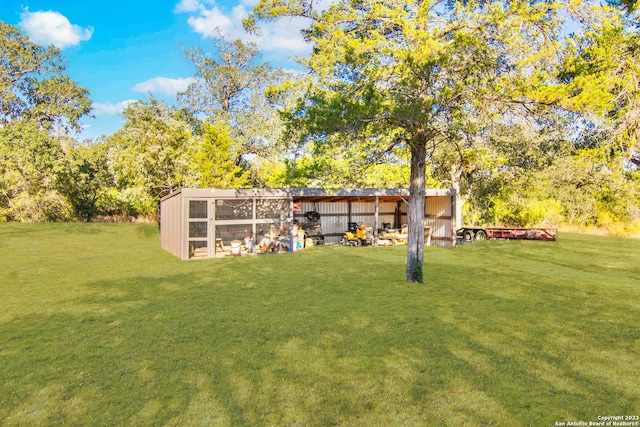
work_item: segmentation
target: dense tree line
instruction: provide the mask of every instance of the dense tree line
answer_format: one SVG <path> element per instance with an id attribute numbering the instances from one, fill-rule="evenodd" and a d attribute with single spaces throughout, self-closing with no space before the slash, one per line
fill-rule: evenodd
<path id="1" fill-rule="evenodd" d="M 122 128 L 97 140 L 79 142 L 73 136 L 79 129 L 79 119 L 90 112 L 89 94 L 66 76 L 60 51 L 53 47 L 42 47 L 34 44 L 16 28 L 0 22 L 0 221 L 50 221 L 79 219 L 90 221 L 100 216 L 120 217 L 157 216 L 159 199 L 179 188 L 204 186 L 230 188 L 271 185 L 285 185 L 282 144 L 279 138 L 281 123 L 278 111 L 290 102 L 283 92 L 268 98 L 265 93 L 269 85 L 284 82 L 288 74 L 264 64 L 256 64 L 259 54 L 256 46 L 220 37 L 214 43 L 219 57 L 206 59 L 200 50 L 186 50 L 186 56 L 196 67 L 196 82 L 180 95 L 181 108 L 153 98 L 132 103 L 123 112 L 125 122 Z"/>
<path id="2" fill-rule="evenodd" d="M 160 198 L 181 187 L 408 187 L 417 195 L 427 187 L 453 187 L 459 191 L 466 223 L 606 227 L 620 234 L 636 232 L 640 217 L 640 96 L 640 44 L 635 1 L 606 5 L 585 0 L 568 2 L 343 0 L 319 11 L 308 0 L 279 1 L 261 0 L 245 23 L 248 30 L 259 31 L 260 22 L 293 15 L 310 20 L 305 35 L 314 52 L 301 63 L 306 72 L 292 75 L 260 61 L 258 46 L 218 36 L 212 57 L 197 49 L 187 49 L 184 56 L 195 65 L 195 82 L 170 105 L 154 98 L 131 103 L 123 113 L 125 124 L 114 133 L 92 141 L 76 141 L 74 135 L 81 117 L 91 112 L 90 93 L 65 76 L 64 59 L 57 48 L 36 46 L 15 28 L 0 21 L 0 221 L 91 220 L 101 216 L 156 216 Z M 421 243 L 417 236 L 408 258 L 408 278 L 420 281 Z"/>

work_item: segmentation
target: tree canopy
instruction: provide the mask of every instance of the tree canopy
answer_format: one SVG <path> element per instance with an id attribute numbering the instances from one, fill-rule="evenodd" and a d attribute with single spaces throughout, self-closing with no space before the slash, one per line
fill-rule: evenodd
<path id="1" fill-rule="evenodd" d="M 64 73 L 65 69 L 64 60 L 59 50 L 53 46 L 43 47 L 33 43 L 15 27 L 0 21 L 0 124 L 7 126 L 13 121 L 26 120 L 37 122 L 42 129 L 61 129 L 65 131 L 79 129 L 79 119 L 90 111 L 91 102 L 88 97 L 88 91 L 70 80 Z"/>
<path id="2" fill-rule="evenodd" d="M 303 139 L 316 143 L 330 143 L 334 134 L 346 135 L 336 140 L 381 152 L 403 145 L 411 154 L 411 170 L 409 184 L 412 196 L 409 211 L 409 248 L 407 258 L 407 280 L 422 281 L 424 190 L 428 152 L 435 153 L 439 146 L 447 147 L 441 151 L 455 160 L 449 164 L 452 183 L 459 191 L 461 177 L 476 160 L 471 156 L 486 127 L 514 109 L 532 112 L 543 105 L 555 105 L 562 96 L 549 100 L 549 94 L 558 92 L 556 77 L 552 71 L 560 65 L 573 36 L 563 37 L 570 24 L 575 24 L 583 13 L 595 16 L 588 2 L 468 1 L 464 2 L 395 0 L 391 1 L 366 0 L 333 2 L 326 10 L 314 9 L 312 0 L 296 0 L 284 3 L 278 0 L 261 0 L 245 23 L 247 29 L 257 31 L 259 22 L 292 16 L 309 18 L 310 25 L 305 31 L 305 37 L 313 46 L 313 53 L 302 62 L 315 79 L 305 99 L 288 118 L 291 126 L 304 129 Z"/>
<path id="3" fill-rule="evenodd" d="M 263 186 L 268 177 L 260 167 L 264 162 L 276 164 L 284 149 L 280 137 L 282 124 L 278 109 L 284 107 L 290 100 L 289 91 L 280 91 L 269 96 L 270 89 L 286 81 L 289 73 L 260 61 L 261 54 L 256 44 L 233 40 L 221 33 L 212 41 L 213 49 L 212 54 L 205 54 L 201 48 L 185 49 L 186 57 L 196 66 L 194 81 L 187 90 L 179 94 L 179 101 L 197 115 L 201 115 L 216 128 L 223 130 L 234 143 L 233 152 L 237 155 L 236 164 L 253 170 L 252 183 Z"/>
<path id="4" fill-rule="evenodd" d="M 66 219 L 69 215 L 70 209 L 68 201 L 58 190 L 58 176 L 64 162 L 65 150 L 71 145 L 69 133 L 79 129 L 79 119 L 90 111 L 88 91 L 70 80 L 65 71 L 64 61 L 59 50 L 53 47 L 42 47 L 33 43 L 15 27 L 0 21 L 0 219 L 20 220 L 25 221 Z"/>

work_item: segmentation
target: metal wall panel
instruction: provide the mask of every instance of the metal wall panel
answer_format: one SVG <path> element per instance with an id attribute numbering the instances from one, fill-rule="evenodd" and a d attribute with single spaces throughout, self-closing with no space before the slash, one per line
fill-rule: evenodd
<path id="1" fill-rule="evenodd" d="M 182 213 L 182 202 L 183 198 L 181 193 L 177 193 L 172 196 L 165 199 L 161 202 L 160 228 L 161 240 L 161 247 L 165 250 L 178 257 L 181 257 L 182 231 L 183 224 Z"/>
<path id="2" fill-rule="evenodd" d="M 335 244 L 340 243 L 343 234 L 347 229 L 348 225 L 347 216 L 326 216 L 321 219 L 321 223 L 325 236 L 325 244 Z"/>
<path id="3" fill-rule="evenodd" d="M 384 214 L 382 213 L 389 214 L 393 214 L 395 211 L 396 207 L 396 203 L 380 203 L 379 206 L 379 214 Z"/>
<path id="4" fill-rule="evenodd" d="M 356 214 L 369 213 L 373 214 L 375 211 L 375 203 L 371 202 L 352 202 L 351 205 L 351 210 L 352 214 Z"/>
<path id="5" fill-rule="evenodd" d="M 425 208 L 425 226 L 432 226 L 432 233 L 431 246 L 453 247 L 452 230 L 454 219 L 452 216 L 453 196 L 446 196 L 427 196 Z M 405 202 L 401 204 L 402 220 L 406 225 L 408 206 Z"/>
<path id="6" fill-rule="evenodd" d="M 328 203 L 317 203 L 314 205 L 319 206 L 320 210 L 318 211 L 322 214 L 326 214 L 329 215 L 333 214 L 340 215 L 347 215 L 348 211 L 348 202 L 330 202 Z"/>
<path id="7" fill-rule="evenodd" d="M 296 215 L 302 215 L 307 212 L 312 211 L 318 211 L 321 215 L 342 214 L 346 215 L 348 212 L 348 204 L 345 202 L 322 202 L 318 203 L 306 202 L 301 203 L 301 208 L 299 212 L 296 212 Z"/>
<path id="8" fill-rule="evenodd" d="M 453 246 L 453 229 L 455 220 L 453 210 L 453 205 L 452 196 L 435 196 L 426 198 L 426 213 L 425 226 L 432 226 L 432 246 L 440 246 L 449 247 Z"/>
<path id="9" fill-rule="evenodd" d="M 311 211 L 315 211 L 317 207 L 312 203 L 299 203 L 300 207 L 300 211 L 295 211 L 294 213 L 296 217 L 302 215 L 307 212 Z"/>
<path id="10" fill-rule="evenodd" d="M 295 218 L 301 225 L 309 222 L 304 214 L 311 211 L 317 211 L 320 215 L 320 224 L 325 235 L 324 244 L 332 244 L 339 243 L 341 238 L 342 233 L 346 230 L 347 224 L 348 205 L 346 202 L 314 203 L 306 202 L 301 204 L 301 210 L 295 213 Z M 332 236 L 334 234 L 338 236 Z"/>
<path id="11" fill-rule="evenodd" d="M 351 222 L 359 223 L 373 227 L 374 225 L 374 216 L 372 215 L 352 215 L 351 220 Z"/>
<path id="12" fill-rule="evenodd" d="M 303 216 L 305 212 L 316 211 L 323 215 L 347 215 L 349 211 L 347 202 L 329 202 L 309 203 L 305 202 L 300 204 L 302 209 L 296 212 L 296 216 Z M 361 214 L 366 213 L 374 215 L 375 211 L 375 206 L 373 202 L 358 202 L 352 204 L 351 210 L 352 214 Z M 388 214 L 393 215 L 396 207 L 396 203 L 379 203 L 379 214 Z"/>
<path id="13" fill-rule="evenodd" d="M 437 246 L 448 247 L 452 246 L 451 233 L 451 220 L 445 219 L 425 219 L 425 226 L 432 227 L 431 236 L 431 246 Z"/>
<path id="14" fill-rule="evenodd" d="M 452 217 L 452 203 L 451 196 L 437 196 L 435 197 L 426 197 L 426 206 L 425 211 L 428 216 L 443 217 Z"/>

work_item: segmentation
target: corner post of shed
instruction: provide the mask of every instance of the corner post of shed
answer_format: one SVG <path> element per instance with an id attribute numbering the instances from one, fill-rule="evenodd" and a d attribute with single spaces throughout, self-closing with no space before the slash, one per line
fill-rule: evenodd
<path id="1" fill-rule="evenodd" d="M 289 194 L 289 207 L 287 220 L 289 229 L 289 252 L 294 252 L 296 248 L 294 246 L 295 242 L 296 242 L 294 234 L 294 221 L 295 217 L 294 206 L 294 202 L 293 195 Z"/>
<path id="2" fill-rule="evenodd" d="M 255 253 L 255 249 L 257 244 L 257 197 L 255 192 L 254 190 L 254 194 L 252 198 L 252 204 L 253 204 L 252 208 L 253 212 L 252 217 L 252 223 L 251 236 L 250 236 L 254 243 L 252 247 L 253 248 L 251 253 Z"/>
<path id="3" fill-rule="evenodd" d="M 378 231 L 380 227 L 379 224 L 379 197 L 377 194 L 375 197 L 374 219 L 374 228 L 373 232 L 374 236 L 373 247 L 378 246 Z"/>
<path id="4" fill-rule="evenodd" d="M 455 247 L 457 242 L 456 235 L 456 231 L 461 225 L 461 215 L 462 217 L 461 207 L 462 203 L 460 203 L 458 191 L 455 189 L 451 189 L 452 194 L 451 197 L 451 210 L 452 214 L 451 227 L 451 246 Z"/>

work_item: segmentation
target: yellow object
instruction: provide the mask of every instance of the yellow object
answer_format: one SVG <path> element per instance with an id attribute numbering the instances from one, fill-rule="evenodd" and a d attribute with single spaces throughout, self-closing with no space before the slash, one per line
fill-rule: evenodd
<path id="1" fill-rule="evenodd" d="M 345 231 L 342 239 L 341 244 L 346 245 L 360 246 L 361 245 L 368 245 L 372 244 L 373 240 L 373 230 L 370 226 L 361 224 L 351 223 L 350 224 L 349 230 Z"/>

